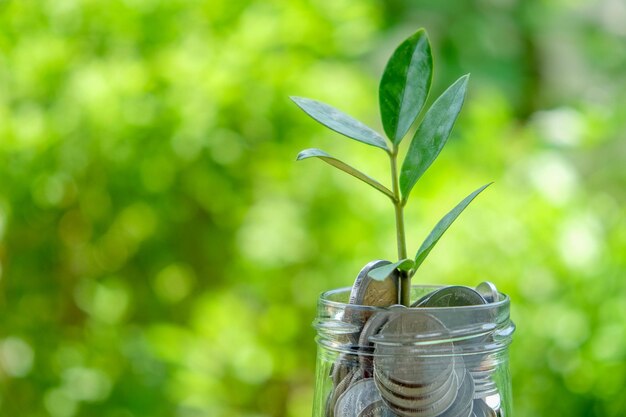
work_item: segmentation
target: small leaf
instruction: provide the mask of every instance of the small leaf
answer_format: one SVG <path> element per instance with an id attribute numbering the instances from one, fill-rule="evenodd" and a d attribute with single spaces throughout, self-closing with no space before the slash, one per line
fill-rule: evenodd
<path id="1" fill-rule="evenodd" d="M 389 151 L 389 149 L 383 137 L 375 131 L 356 119 L 327 104 L 311 99 L 299 97 L 291 97 L 292 100 L 306 113 L 318 122 L 335 131 L 341 134 L 366 144 L 371 145 Z"/>
<path id="2" fill-rule="evenodd" d="M 399 144 L 422 109 L 429 92 L 432 80 L 432 70 L 433 66 L 431 50 L 428 37 L 425 30 L 421 29 L 404 41 L 394 52 L 388 62 L 382 76 L 379 91 L 379 99 L 382 122 L 385 132 L 394 144 Z"/>
<path id="3" fill-rule="evenodd" d="M 395 198 L 393 193 L 383 185 L 374 179 L 347 164 L 319 149 L 312 148 L 301 151 L 295 160 L 301 160 L 313 157 L 319 158 L 325 162 L 347 173 L 369 185 L 393 199 Z"/>
<path id="4" fill-rule="evenodd" d="M 395 263 L 389 264 L 373 269 L 369 271 L 368 276 L 375 280 L 380 281 L 384 280 L 396 270 L 408 271 L 414 267 L 414 260 L 406 258 L 402 260 Z"/>
<path id="5" fill-rule="evenodd" d="M 400 187 L 404 201 L 406 201 L 413 187 L 418 180 L 438 156 L 446 142 L 464 102 L 469 74 L 460 78 L 441 95 L 432 105 L 424 117 L 413 138 L 402 166 L 400 176 Z"/>
<path id="6" fill-rule="evenodd" d="M 445 232 L 461 213 L 471 202 L 474 198 L 492 183 L 488 183 L 473 192 L 464 199 L 453 209 L 440 220 L 430 233 L 417 252 L 415 258 L 415 268 L 419 267 Z"/>

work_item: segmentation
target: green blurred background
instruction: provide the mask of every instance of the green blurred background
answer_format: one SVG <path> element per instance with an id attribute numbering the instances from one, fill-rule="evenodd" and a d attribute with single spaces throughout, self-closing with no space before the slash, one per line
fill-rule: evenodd
<path id="1" fill-rule="evenodd" d="M 293 94 L 324 100 L 378 128 L 377 81 L 394 46 L 421 26 L 428 28 L 435 56 L 435 78 L 430 101 L 461 74 L 472 72 L 469 96 L 448 146 L 415 189 L 406 216 L 409 250 L 414 251 L 436 221 L 465 195 L 485 182 L 496 181 L 453 226 L 414 278 L 414 282 L 475 284 L 487 278 L 511 295 L 517 331 L 511 354 L 516 416 L 622 416 L 626 415 L 626 234 L 624 208 L 626 197 L 626 4 L 619 0 L 485 0 L 453 1 L 299 0 L 282 1 L 208 0 L 0 0 L 0 416 L 213 417 L 309 417 L 315 365 L 313 320 L 318 293 L 329 288 L 350 285 L 360 267 L 371 259 L 395 257 L 393 209 L 385 197 L 318 161 L 293 162 L 300 148 L 319 147 L 386 181 L 387 160 L 381 151 L 348 141 L 316 124 L 287 99 Z"/>

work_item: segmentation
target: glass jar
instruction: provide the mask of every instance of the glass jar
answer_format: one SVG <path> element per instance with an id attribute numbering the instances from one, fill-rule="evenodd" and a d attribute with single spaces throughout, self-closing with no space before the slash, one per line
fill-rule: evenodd
<path id="1" fill-rule="evenodd" d="M 509 297 L 501 293 L 496 301 L 490 304 L 454 307 L 408 308 L 401 306 L 393 306 L 386 308 L 348 304 L 350 287 L 324 292 L 319 298 L 317 318 L 314 323 L 317 333 L 318 352 L 313 417 L 508 417 L 512 416 L 511 385 L 508 364 L 508 349 L 515 327 L 509 316 Z M 441 287 L 437 286 L 413 286 L 411 299 L 415 300 Z"/>

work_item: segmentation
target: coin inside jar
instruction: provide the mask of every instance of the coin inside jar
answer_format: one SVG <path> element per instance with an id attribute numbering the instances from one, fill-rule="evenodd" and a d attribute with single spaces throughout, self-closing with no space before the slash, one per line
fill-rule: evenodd
<path id="1" fill-rule="evenodd" d="M 495 285 L 489 281 L 485 281 L 477 285 L 476 290 L 488 303 L 493 303 L 499 300 L 499 293 Z"/>
<path id="2" fill-rule="evenodd" d="M 341 353 L 332 365 L 331 374 L 332 379 L 335 386 L 339 384 L 351 370 L 353 370 L 358 364 L 356 355 L 353 354 Z"/>
<path id="3" fill-rule="evenodd" d="M 425 407 L 447 392 L 450 386 L 458 386 L 461 382 L 465 373 L 465 368 L 462 360 L 457 359 L 454 371 L 448 374 L 444 372 L 437 382 L 431 384 L 413 385 L 409 385 L 398 383 L 375 371 L 375 379 L 379 388 L 399 397 L 404 398 L 411 399 L 415 408 Z"/>
<path id="4" fill-rule="evenodd" d="M 380 260 L 376 260 L 370 262 L 363 267 L 357 276 L 351 290 L 349 300 L 349 307 L 344 310 L 342 321 L 352 324 L 356 327 L 354 332 L 348 336 L 349 340 L 355 344 L 359 341 L 360 331 L 374 312 L 373 309 L 364 308 L 361 306 L 380 307 L 387 307 L 397 302 L 398 293 L 397 280 L 397 274 L 391 274 L 382 281 L 378 281 L 368 276 L 370 271 L 378 267 L 390 264 L 390 261 Z"/>
<path id="5" fill-rule="evenodd" d="M 486 404 L 483 400 L 479 399 L 475 399 L 473 403 L 473 412 L 475 417 L 497 417 L 496 412 Z"/>
<path id="6" fill-rule="evenodd" d="M 472 377 L 467 370 L 460 386 L 455 400 L 449 408 L 439 415 L 439 417 L 468 417 L 471 415 L 473 407 L 474 387 L 474 383 Z"/>
<path id="7" fill-rule="evenodd" d="M 353 368 L 345 374 L 339 382 L 335 384 L 329 395 L 327 399 L 326 406 L 326 417 L 334 417 L 334 412 L 335 406 L 339 397 L 345 392 L 352 382 L 357 372 L 357 368 Z"/>
<path id="8" fill-rule="evenodd" d="M 448 408 L 454 401 L 457 395 L 458 381 L 454 373 L 453 373 L 448 383 L 431 392 L 422 395 L 417 397 L 406 397 L 402 394 L 405 392 L 401 389 L 395 392 L 391 391 L 388 387 L 381 384 L 378 385 L 383 399 L 389 406 L 395 412 L 404 416 L 425 417 L 437 416 Z"/>
<path id="9" fill-rule="evenodd" d="M 358 352 L 359 362 L 365 375 L 370 377 L 373 371 L 373 361 L 374 345 L 370 338 L 371 337 L 379 332 L 381 328 L 385 325 L 389 318 L 389 312 L 378 312 L 370 317 L 364 325 L 359 338 L 358 345 Z"/>
<path id="10" fill-rule="evenodd" d="M 380 402 L 373 403 L 368 406 L 360 413 L 359 417 L 398 417 L 383 401 L 378 401 Z"/>
<path id="11" fill-rule="evenodd" d="M 418 303 L 417 307 L 449 307 L 466 306 L 486 304 L 487 303 L 480 293 L 473 289 L 462 286 L 448 286 L 435 291 L 427 296 L 428 297 Z"/>
<path id="12" fill-rule="evenodd" d="M 373 404 L 383 402 L 372 378 L 362 379 L 350 385 L 341 395 L 337 400 L 334 409 L 334 417 L 361 417 L 364 411 Z"/>
<path id="13" fill-rule="evenodd" d="M 410 340 L 426 340 L 431 336 L 440 335 L 445 332 L 445 326 L 431 315 L 406 309 L 400 309 L 392 314 L 387 322 L 381 329 L 375 339 L 375 346 L 374 365 L 376 372 L 399 384 L 411 387 L 416 387 L 433 384 L 443 377 L 447 378 L 453 369 L 453 354 L 454 345 L 450 342 L 443 342 L 424 346 L 400 344 Z"/>
<path id="14" fill-rule="evenodd" d="M 388 276 L 383 280 L 379 281 L 372 278 L 368 275 L 371 270 L 391 263 L 389 261 L 381 260 L 376 260 L 370 262 L 361 269 L 353 285 L 349 300 L 349 304 L 381 307 L 389 306 L 397 302 L 398 298 L 397 274 L 393 273 Z"/>

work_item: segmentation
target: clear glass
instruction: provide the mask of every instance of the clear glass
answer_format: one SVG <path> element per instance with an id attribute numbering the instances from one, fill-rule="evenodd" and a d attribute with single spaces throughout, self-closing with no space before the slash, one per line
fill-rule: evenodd
<path id="1" fill-rule="evenodd" d="M 512 417 L 511 386 L 508 364 L 508 349 L 515 327 L 509 316 L 509 297 L 500 292 L 498 301 L 485 305 L 437 308 L 406 308 L 399 306 L 384 308 L 348 304 L 350 287 L 324 292 L 319 299 L 317 316 L 313 326 L 317 329 L 318 352 L 313 417 Z M 411 299 L 415 300 L 441 287 L 437 286 L 413 286 Z"/>

